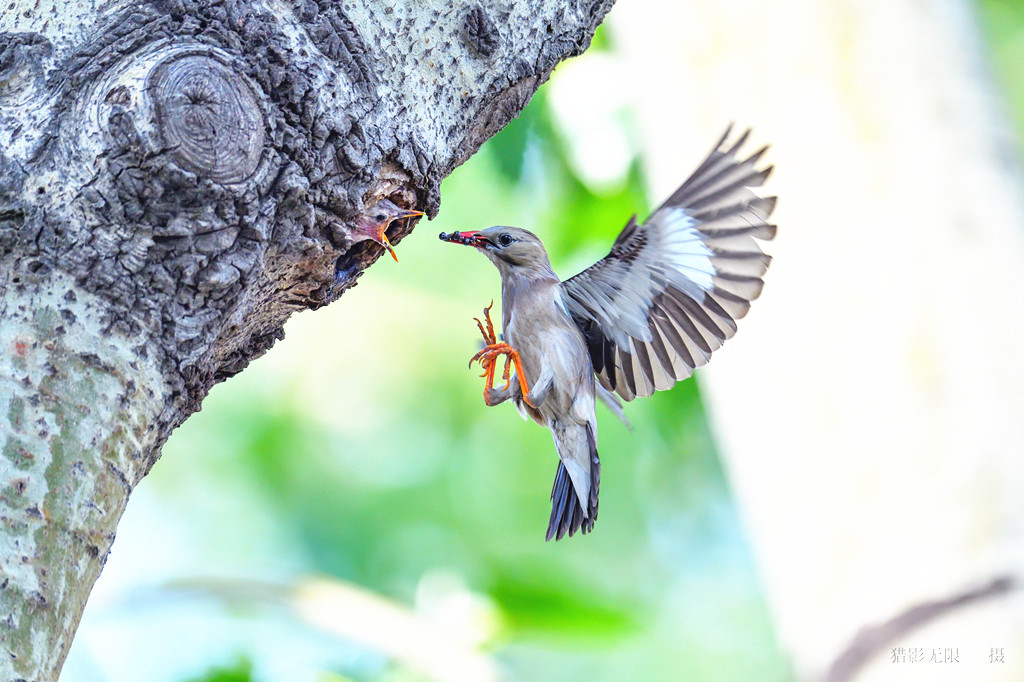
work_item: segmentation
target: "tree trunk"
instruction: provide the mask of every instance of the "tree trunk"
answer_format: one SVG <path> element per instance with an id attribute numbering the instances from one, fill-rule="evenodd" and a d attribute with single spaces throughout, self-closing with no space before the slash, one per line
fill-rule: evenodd
<path id="1" fill-rule="evenodd" d="M 521 0 L 487 0 L 439 10 L 426 3 L 339 2 L 331 0 L 158 0 L 147 2 L 74 3 L 57 0 L 18 0 L 0 14 L 0 606 L 0 679 L 55 680 L 130 493 L 153 464 L 171 431 L 197 409 L 212 385 L 242 370 L 283 335 L 282 324 L 294 311 L 323 306 L 338 298 L 382 252 L 374 243 L 353 241 L 352 218 L 382 197 L 436 215 L 441 180 L 519 112 L 558 61 L 584 50 L 612 0 L 536 3 Z M 403 224 L 391 238 L 398 241 L 410 228 Z"/>

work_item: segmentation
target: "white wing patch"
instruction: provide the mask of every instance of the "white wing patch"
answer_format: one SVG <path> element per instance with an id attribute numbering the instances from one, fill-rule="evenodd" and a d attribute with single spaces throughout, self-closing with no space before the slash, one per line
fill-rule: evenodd
<path id="1" fill-rule="evenodd" d="M 759 198 L 752 189 L 762 186 L 772 167 L 757 167 L 765 148 L 742 160 L 736 154 L 748 135 L 727 147 L 728 131 L 697 169 L 642 225 L 630 219 L 606 258 L 563 283 L 564 302 L 586 342 L 594 370 L 603 387 L 627 401 L 668 388 L 708 362 L 711 354 L 736 332 L 736 321 L 744 316 L 761 289 L 770 260 L 756 241 L 773 239 L 777 227 L 767 222 L 775 204 L 775 197 Z"/>
<path id="2" fill-rule="evenodd" d="M 710 291 L 713 287 L 713 279 L 716 272 L 712 259 L 714 253 L 705 243 L 705 238 L 697 228 L 698 223 L 683 209 L 674 208 L 664 212 L 664 223 L 661 233 L 664 238 L 659 256 L 703 290 Z"/>

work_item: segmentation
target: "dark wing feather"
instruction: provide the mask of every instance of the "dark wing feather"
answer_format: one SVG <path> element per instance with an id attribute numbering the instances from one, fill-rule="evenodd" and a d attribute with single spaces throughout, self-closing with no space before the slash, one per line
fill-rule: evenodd
<path id="1" fill-rule="evenodd" d="M 755 240 L 771 240 L 777 227 L 767 222 L 775 206 L 775 197 L 760 198 L 749 188 L 762 186 L 773 167 L 756 167 L 767 147 L 744 159 L 737 154 L 749 135 L 748 130 L 733 144 L 727 145 L 728 131 L 700 166 L 641 226 L 632 218 L 620 234 L 607 257 L 562 284 L 565 304 L 585 339 L 595 371 L 602 385 L 627 400 L 668 388 L 687 377 L 736 332 L 736 321 L 745 315 L 752 301 L 759 296 L 770 259 Z"/>

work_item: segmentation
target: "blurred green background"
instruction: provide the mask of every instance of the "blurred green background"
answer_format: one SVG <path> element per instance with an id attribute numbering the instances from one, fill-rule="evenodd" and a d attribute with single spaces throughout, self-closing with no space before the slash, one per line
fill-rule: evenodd
<path id="1" fill-rule="evenodd" d="M 630 214 L 649 210 L 629 107 L 612 92 L 591 91 L 586 126 L 578 127 L 557 97 L 561 70 L 538 92 L 524 113 L 444 182 L 441 215 L 398 244 L 399 265 L 384 257 L 337 305 L 292 319 L 285 339 L 241 375 L 215 388 L 202 407 L 169 441 L 161 459 L 133 495 L 108 563 L 90 602 L 63 674 L 65 681 L 352 680 L 753 680 L 764 682 L 793 679 L 774 635 L 748 547 L 724 478 L 694 380 L 627 407 L 632 433 L 599 406 L 602 483 L 601 514 L 593 535 L 544 543 L 556 457 L 548 432 L 519 418 L 511 404 L 487 409 L 481 399 L 482 380 L 465 365 L 480 343 L 473 319 L 492 298 L 500 321 L 500 283 L 492 265 L 471 250 L 438 243 L 436 233 L 504 224 L 528 227 L 545 239 L 556 270 L 566 278 L 603 256 Z M 1014 103 L 1024 102 L 1019 73 L 1024 44 L 1021 3 L 988 0 L 980 5 L 998 73 Z M 614 44 L 603 30 L 581 60 L 615 59 Z"/>

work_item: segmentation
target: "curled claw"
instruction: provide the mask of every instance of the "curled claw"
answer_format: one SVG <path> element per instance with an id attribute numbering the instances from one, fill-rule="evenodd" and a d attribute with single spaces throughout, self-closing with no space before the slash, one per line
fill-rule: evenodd
<path id="1" fill-rule="evenodd" d="M 495 343 L 487 346 L 472 357 L 470 361 L 470 365 L 475 361 L 479 361 L 484 370 L 482 377 L 486 378 L 484 393 L 485 400 L 489 405 L 487 394 L 493 387 L 497 358 L 502 355 L 506 356 L 504 369 L 502 377 L 506 382 L 503 390 L 507 390 L 511 384 L 511 367 L 515 367 L 523 399 L 527 404 L 533 407 L 528 398 L 529 389 L 518 351 L 504 343 Z"/>
<path id="2" fill-rule="evenodd" d="M 480 318 L 474 318 L 486 345 L 492 345 L 496 343 L 496 337 L 490 315 L 490 311 L 494 304 L 493 298 L 489 305 L 483 309 L 483 314 L 486 325 L 486 332 L 484 325 Z"/>
<path id="3" fill-rule="evenodd" d="M 474 318 L 486 345 L 483 349 L 472 356 L 469 362 L 469 367 L 478 360 L 485 371 L 480 376 L 485 379 L 484 397 L 486 403 L 490 405 L 488 394 L 493 387 L 495 369 L 498 356 L 505 355 L 505 361 L 502 378 L 506 382 L 503 390 L 507 390 L 511 384 L 511 367 L 515 367 L 523 399 L 527 404 L 533 407 L 528 398 L 529 389 L 518 351 L 504 343 L 498 343 L 490 316 L 490 311 L 493 306 L 493 299 L 490 305 L 483 310 L 483 321 L 479 318 Z"/>
<path id="4" fill-rule="evenodd" d="M 506 382 L 503 390 L 507 390 L 511 384 L 510 373 L 510 366 L 512 362 L 512 356 L 506 355 L 502 378 Z"/>

